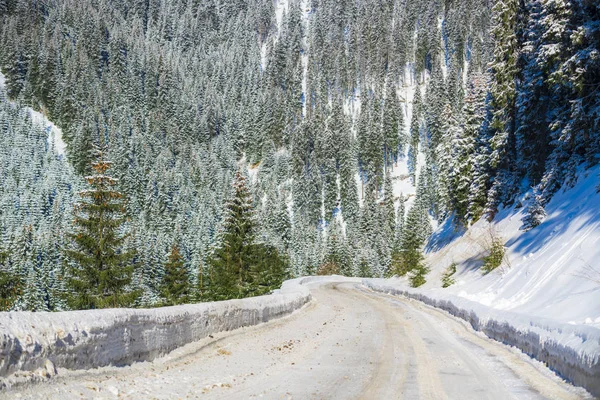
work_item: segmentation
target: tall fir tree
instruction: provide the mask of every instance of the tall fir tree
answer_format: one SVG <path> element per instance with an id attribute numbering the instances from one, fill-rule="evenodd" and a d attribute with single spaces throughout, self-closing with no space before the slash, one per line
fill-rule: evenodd
<path id="1" fill-rule="evenodd" d="M 204 298 L 211 300 L 222 300 L 264 294 L 280 286 L 283 281 L 288 275 L 288 264 L 286 259 L 280 255 L 275 247 L 256 241 L 257 223 L 255 219 L 251 193 L 247 186 L 245 176 L 238 170 L 233 183 L 233 193 L 231 199 L 226 203 L 224 220 L 218 246 L 210 257 L 209 262 L 208 286 L 204 292 Z"/>
<path id="2" fill-rule="evenodd" d="M 123 248 L 127 235 L 121 231 L 127 219 L 125 212 L 125 199 L 123 194 L 116 190 L 117 180 L 106 173 L 111 168 L 111 162 L 105 159 L 106 147 L 96 147 L 96 159 L 92 164 L 93 175 L 86 176 L 86 180 L 91 189 L 80 192 L 82 200 L 76 204 L 74 224 L 76 232 L 69 235 L 72 241 L 71 247 L 64 251 L 72 264 L 70 281 L 71 293 L 68 301 L 71 307 L 77 309 L 87 309 L 130 306 L 139 294 L 129 287 L 134 269 L 134 252 Z"/>
<path id="3" fill-rule="evenodd" d="M 161 294 L 165 304 L 170 305 L 182 304 L 188 302 L 192 293 L 191 294 L 190 278 L 187 270 L 184 264 L 184 260 L 178 245 L 173 245 L 170 252 L 167 263 L 165 264 L 164 271 L 165 271 L 160 288 Z"/>
<path id="4" fill-rule="evenodd" d="M 496 2 L 493 8 L 493 24 L 492 33 L 494 41 L 494 55 L 490 67 L 492 74 L 491 91 L 491 98 L 492 118 L 490 126 L 491 132 L 490 146 L 492 150 L 490 154 L 490 165 L 495 173 L 492 187 L 488 194 L 486 209 L 489 218 L 493 219 L 501 203 L 505 203 L 512 200 L 517 182 L 515 174 L 516 144 L 515 132 L 517 83 L 519 75 L 519 71 L 517 62 L 520 47 L 519 38 L 519 12 L 520 4 L 518 0 L 502 0 Z"/>
<path id="5" fill-rule="evenodd" d="M 244 297 L 248 289 L 247 284 L 249 280 L 250 266 L 252 262 L 252 246 L 255 242 L 256 228 L 252 197 L 245 178 L 240 171 L 237 171 L 233 184 L 233 195 L 226 205 L 224 219 L 219 246 L 211 257 L 209 263 L 211 268 L 208 292 L 211 299 L 218 300 Z"/>

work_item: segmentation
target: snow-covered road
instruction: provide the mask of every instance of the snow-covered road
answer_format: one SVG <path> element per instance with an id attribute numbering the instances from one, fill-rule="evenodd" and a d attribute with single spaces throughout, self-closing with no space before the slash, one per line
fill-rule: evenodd
<path id="1" fill-rule="evenodd" d="M 517 351 L 481 336 L 461 321 L 418 302 L 368 291 L 356 283 L 316 283 L 308 284 L 315 300 L 290 316 L 258 326 L 223 333 L 183 347 L 162 358 L 121 368 L 109 367 L 86 371 L 59 370 L 59 374 L 49 382 L 11 390 L 0 394 L 12 398 L 92 398 L 165 399 L 170 398 L 243 399 L 263 398 L 272 399 L 345 399 L 352 398 L 375 399 L 573 399 L 585 397 L 585 392 L 562 382 L 550 371 Z"/>

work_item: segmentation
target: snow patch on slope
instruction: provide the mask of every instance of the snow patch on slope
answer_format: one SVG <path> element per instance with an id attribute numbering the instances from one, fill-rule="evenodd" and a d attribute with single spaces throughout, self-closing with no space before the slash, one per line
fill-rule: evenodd
<path id="1" fill-rule="evenodd" d="M 404 135 L 407 141 L 405 148 L 391 172 L 393 186 L 394 198 L 398 199 L 400 195 L 404 195 L 406 211 L 408 211 L 414 202 L 416 194 L 416 188 L 410 178 L 410 174 L 408 168 L 408 142 L 410 138 L 410 129 L 413 112 L 413 104 L 416 91 L 419 86 L 415 74 L 413 64 L 407 63 L 403 70 L 403 74 L 402 85 L 397 88 L 397 95 L 403 105 L 404 129 Z M 417 157 L 416 174 L 417 181 L 421 167 L 425 165 L 425 155 L 420 150 Z"/>
<path id="2" fill-rule="evenodd" d="M 265 41 L 266 42 L 262 43 L 260 52 L 261 54 L 261 71 L 264 72 L 266 71 L 267 63 L 267 52 L 268 48 L 267 46 L 267 42 Z"/>
<path id="3" fill-rule="evenodd" d="M 32 118 L 32 121 L 42 127 L 48 134 L 48 142 L 54 149 L 57 154 L 61 156 L 65 154 L 66 148 L 66 144 L 63 140 L 62 134 L 62 130 L 57 127 L 42 114 L 28 107 L 28 111 L 29 111 Z"/>
<path id="4" fill-rule="evenodd" d="M 41 113 L 34 110 L 29 107 L 24 107 L 29 113 L 33 122 L 41 127 L 48 135 L 48 144 L 55 149 L 53 150 L 60 156 L 64 155 L 66 150 L 66 143 L 63 141 L 62 130 L 56 126 Z M 0 90 L 5 90 L 6 78 L 0 71 Z"/>
<path id="5" fill-rule="evenodd" d="M 499 310 L 505 310 L 552 319 L 566 323 L 591 325 L 600 328 L 600 196 L 595 189 L 599 181 L 600 165 L 582 173 L 576 185 L 570 189 L 558 192 L 546 207 L 547 217 L 541 225 L 528 232 L 519 230 L 531 192 L 527 193 L 521 200 L 523 207 L 502 210 L 492 223 L 480 219 L 467 230 L 458 231 L 448 222 L 440 227 L 433 235 L 428 246 L 427 262 L 432 268 L 426 287 L 439 287 L 441 274 L 450 263 L 457 262 L 456 284 L 444 290 L 445 291 Z M 493 235 L 505 243 L 506 251 L 505 261 L 499 269 L 483 276 L 479 268 Z"/>
<path id="6" fill-rule="evenodd" d="M 289 4 L 288 0 L 277 0 L 276 9 L 275 11 L 276 15 L 276 21 L 279 33 L 281 30 L 284 12 L 287 13 L 289 10 Z"/>
<path id="7" fill-rule="evenodd" d="M 303 33 L 302 43 L 303 49 L 301 57 L 302 66 L 303 70 L 302 74 L 302 93 L 303 99 L 302 103 L 303 109 L 303 117 L 306 117 L 307 94 L 308 86 L 308 65 L 309 61 L 308 56 L 308 50 L 309 46 L 308 35 L 310 27 L 309 25 L 310 7 L 309 9 L 310 0 L 302 0 L 300 5 L 301 9 L 301 18 L 304 30 Z"/>

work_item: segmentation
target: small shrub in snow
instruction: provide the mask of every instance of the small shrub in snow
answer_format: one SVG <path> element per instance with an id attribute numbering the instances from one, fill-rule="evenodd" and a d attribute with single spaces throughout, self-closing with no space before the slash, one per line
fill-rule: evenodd
<path id="1" fill-rule="evenodd" d="M 520 230 L 528 231 L 540 225 L 544 219 L 547 215 L 543 206 L 541 195 L 535 194 L 533 201 L 529 205 L 526 210 L 525 216 L 522 219 L 523 225 Z"/>
<path id="2" fill-rule="evenodd" d="M 453 262 L 445 271 L 443 275 L 442 276 L 442 288 L 446 288 L 454 284 L 455 284 L 455 280 L 451 277 L 456 273 L 456 270 L 457 264 Z"/>
<path id="3" fill-rule="evenodd" d="M 415 288 L 421 286 L 426 283 L 425 275 L 430 272 L 430 268 L 423 263 L 421 263 L 412 270 L 409 277 L 410 285 Z"/>
<path id="4" fill-rule="evenodd" d="M 486 274 L 494 270 L 499 267 L 502 263 L 504 259 L 505 253 L 505 248 L 503 243 L 498 237 L 494 237 L 488 250 L 488 255 L 483 258 L 484 263 L 482 267 L 482 271 Z"/>
<path id="5" fill-rule="evenodd" d="M 17 300 L 22 290 L 21 288 L 22 284 L 21 280 L 14 274 L 7 271 L 2 271 L 0 268 L 0 311 L 9 311 Z"/>
<path id="6" fill-rule="evenodd" d="M 318 270 L 317 271 L 317 275 L 339 275 L 340 273 L 340 269 L 337 263 L 333 262 L 326 262 L 319 266 Z"/>

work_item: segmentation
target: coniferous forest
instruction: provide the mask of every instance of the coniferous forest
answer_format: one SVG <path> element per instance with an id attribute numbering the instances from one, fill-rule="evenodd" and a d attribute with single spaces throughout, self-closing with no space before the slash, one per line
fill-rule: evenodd
<path id="1" fill-rule="evenodd" d="M 436 224 L 450 219 L 458 226 L 467 226 L 482 218 L 492 220 L 501 208 L 514 205 L 519 195 L 534 187 L 534 199 L 527 206 L 522 230 L 534 229 L 545 216 L 544 206 L 560 188 L 574 182 L 577 172 L 600 162 L 600 3 L 595 0 L 31 0 L 0 0 L 0 69 L 6 80 L 0 93 L 0 309 L 45 311 L 122 306 L 147 307 L 267 294 L 289 277 L 318 274 L 378 277 L 407 274 L 415 287 L 428 279 L 423 249 Z M 61 129 L 66 151 L 57 150 L 57 140 L 32 119 L 29 108 L 41 112 Z M 415 188 L 411 194 L 394 192 L 399 186 Z"/>

